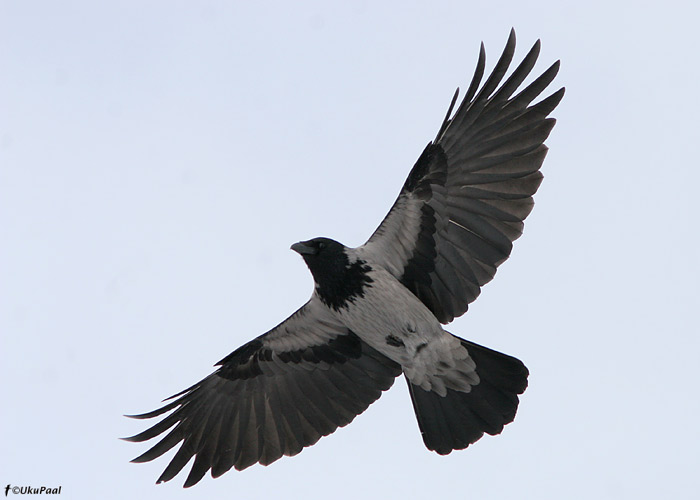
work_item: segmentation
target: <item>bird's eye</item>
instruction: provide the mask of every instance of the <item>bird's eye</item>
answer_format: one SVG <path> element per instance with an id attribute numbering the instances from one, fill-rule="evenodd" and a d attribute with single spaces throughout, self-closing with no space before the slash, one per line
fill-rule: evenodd
<path id="1" fill-rule="evenodd" d="M 325 243 L 323 242 L 319 242 L 318 244 L 318 248 L 319 250 L 325 248 Z"/>

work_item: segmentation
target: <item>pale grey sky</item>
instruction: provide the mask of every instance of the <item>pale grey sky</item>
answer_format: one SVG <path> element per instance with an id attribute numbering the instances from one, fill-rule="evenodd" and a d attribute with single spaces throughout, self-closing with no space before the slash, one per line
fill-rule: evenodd
<path id="1" fill-rule="evenodd" d="M 698 374 L 698 183 L 698 11 L 688 2 L 381 2 L 114 2 L 1 0 L 0 7 L 0 308 L 2 404 L 0 485 L 62 485 L 62 498 L 309 498 L 448 498 L 619 499 L 694 498 L 699 487 Z M 418 155 L 437 130 L 455 87 L 468 85 L 483 39 L 489 68 L 503 48 L 511 26 L 516 28 L 520 58 L 538 37 L 543 42 L 539 71 L 561 58 L 562 68 L 553 90 L 564 84 L 568 92 L 559 108 L 535 208 L 511 257 L 466 315 L 447 327 L 453 333 L 521 358 L 532 372 L 515 421 L 498 437 L 486 437 L 468 449 L 443 458 L 424 449 L 403 380 L 351 424 L 293 458 L 204 481 L 183 491 L 184 474 L 164 485 L 153 485 L 172 454 L 145 466 L 127 463 L 147 447 L 117 440 L 145 427 L 120 415 L 147 411 L 212 371 L 212 364 L 283 319 L 309 298 L 313 281 L 303 261 L 288 248 L 293 241 L 323 235 L 353 246 L 363 243 L 386 213 Z"/>

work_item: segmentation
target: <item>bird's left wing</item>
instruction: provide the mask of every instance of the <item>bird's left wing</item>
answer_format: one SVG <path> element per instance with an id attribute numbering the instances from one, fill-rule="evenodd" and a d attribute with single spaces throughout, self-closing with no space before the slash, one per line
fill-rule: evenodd
<path id="1" fill-rule="evenodd" d="M 137 442 L 146 441 L 172 429 L 160 442 L 132 461 L 145 462 L 157 458 L 181 442 L 183 443 L 157 482 L 168 481 L 178 474 L 194 455 L 195 460 L 186 482 L 186 487 L 197 483 L 209 469 L 215 478 L 234 467 L 241 470 L 258 462 L 266 466 L 284 455 L 291 456 L 350 422 L 389 388 L 401 371 L 398 365 L 370 347 L 344 326 L 338 324 L 314 295 L 308 303 L 274 329 L 237 349 L 218 363 L 218 370 L 191 387 L 169 399 L 174 399 L 158 410 L 133 417 L 143 419 L 159 416 L 173 410 L 170 414 L 149 429 L 126 440 Z"/>
<path id="2" fill-rule="evenodd" d="M 515 51 L 515 35 L 512 31 L 507 45 L 492 73 L 479 90 L 479 85 L 484 72 L 485 56 L 483 45 L 472 82 L 454 116 L 450 116 L 457 98 L 456 93 L 434 143 L 429 143 L 411 171 L 393 207 L 367 243 L 356 250 L 364 259 L 381 265 L 396 277 L 428 307 L 443 324 L 466 312 L 469 303 L 479 295 L 481 287 L 493 278 L 497 268 L 510 254 L 513 241 L 521 235 L 524 220 L 533 208 L 533 197 L 543 177 L 539 170 L 547 151 L 544 141 L 554 126 L 554 119 L 547 117 L 565 94 L 563 88 L 536 104 L 531 104 L 555 78 L 559 67 L 558 61 L 517 94 L 513 95 L 531 71 L 538 57 L 540 46 L 538 41 L 510 76 L 501 84 Z"/>

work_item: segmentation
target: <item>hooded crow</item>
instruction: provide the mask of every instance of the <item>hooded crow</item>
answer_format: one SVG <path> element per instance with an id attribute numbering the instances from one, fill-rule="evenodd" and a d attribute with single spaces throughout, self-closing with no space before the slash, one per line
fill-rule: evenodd
<path id="1" fill-rule="evenodd" d="M 515 95 L 535 64 L 540 50 L 539 40 L 503 83 L 515 51 L 515 35 L 512 30 L 504 51 L 487 80 L 480 86 L 486 62 L 483 43 L 470 87 L 454 113 L 457 91 L 434 141 L 429 143 L 411 170 L 390 212 L 365 244 L 353 249 L 323 237 L 295 243 L 291 248 L 300 254 L 313 276 L 315 287 L 309 302 L 276 327 L 232 352 L 218 363 L 216 372 L 171 398 L 160 409 L 132 417 L 145 420 L 170 413 L 152 427 L 126 440 L 140 442 L 168 433 L 133 462 L 148 462 L 182 443 L 157 482 L 172 480 L 194 456 L 194 461 L 184 487 L 196 484 L 209 470 L 214 478 L 233 468 L 242 470 L 256 463 L 267 465 L 286 455 L 292 456 L 353 420 L 391 386 L 397 376 L 404 374 L 425 446 L 441 455 L 465 448 L 486 434 L 497 435 L 515 418 L 519 398 L 527 386 L 528 370 L 520 360 L 457 337 L 441 327 L 464 313 L 512 250 L 512 243 L 522 234 L 524 220 L 533 208 L 533 196 L 543 179 L 540 169 L 548 149 L 544 144 L 556 121 L 548 116 L 564 96 L 564 87 L 532 105 L 558 73 L 558 61 Z"/>

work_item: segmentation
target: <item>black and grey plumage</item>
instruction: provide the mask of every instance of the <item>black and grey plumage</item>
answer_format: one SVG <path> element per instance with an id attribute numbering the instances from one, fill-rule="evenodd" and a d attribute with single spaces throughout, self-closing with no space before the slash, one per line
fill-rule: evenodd
<path id="1" fill-rule="evenodd" d="M 325 237 L 292 244 L 310 268 L 316 286 L 309 301 L 281 324 L 226 356 L 213 374 L 173 397 L 162 408 L 133 418 L 146 419 L 169 414 L 149 429 L 127 440 L 141 442 L 166 433 L 157 444 L 133 461 L 152 461 L 180 443 L 180 447 L 157 482 L 171 480 L 194 457 L 185 486 L 194 485 L 208 472 L 216 478 L 232 468 L 242 470 L 256 463 L 268 465 L 284 455 L 292 456 L 350 422 L 378 398 L 402 372 L 407 381 L 425 446 L 443 455 L 466 447 L 486 434 L 496 435 L 515 417 L 520 395 L 526 390 L 528 371 L 520 360 L 451 335 L 441 327 L 464 313 L 512 250 L 512 242 L 520 236 L 542 178 L 540 170 L 548 148 L 543 144 L 556 122 L 548 116 L 564 96 L 563 88 L 532 105 L 558 73 L 558 61 L 516 95 L 539 56 L 539 40 L 507 79 L 503 80 L 515 52 L 515 36 L 512 31 L 504 51 L 484 85 L 480 86 L 486 63 L 482 44 L 475 74 L 459 107 L 452 113 L 457 100 L 455 95 L 435 140 L 428 144 L 408 176 L 393 207 L 366 244 L 352 249 Z"/>

